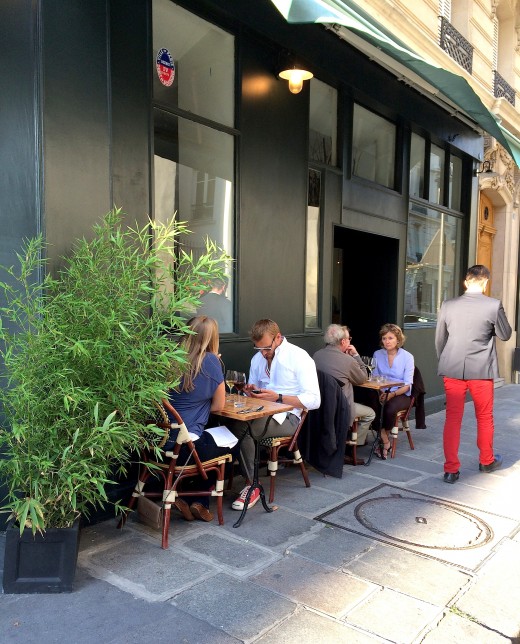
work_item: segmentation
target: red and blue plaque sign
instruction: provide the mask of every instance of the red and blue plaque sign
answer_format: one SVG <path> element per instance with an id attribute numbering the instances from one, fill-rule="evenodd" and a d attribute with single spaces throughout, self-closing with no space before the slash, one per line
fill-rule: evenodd
<path id="1" fill-rule="evenodd" d="M 175 65 L 172 57 L 170 53 L 167 49 L 163 48 L 157 52 L 156 61 L 156 68 L 159 80 L 164 86 L 168 87 L 172 85 L 175 77 Z"/>

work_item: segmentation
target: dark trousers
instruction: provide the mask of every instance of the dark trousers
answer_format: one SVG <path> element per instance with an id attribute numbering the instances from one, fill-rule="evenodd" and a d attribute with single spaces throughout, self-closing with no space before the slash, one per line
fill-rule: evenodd
<path id="1" fill-rule="evenodd" d="M 212 436 L 208 432 L 204 431 L 199 439 L 194 442 L 194 446 L 201 461 L 207 461 L 217 457 L 225 455 L 229 453 L 232 455 L 232 462 L 226 465 L 226 469 L 231 468 L 233 461 L 237 460 L 239 456 L 239 443 L 232 448 L 217 446 Z M 184 489 L 204 490 L 208 491 L 215 485 L 216 477 L 216 472 L 209 472 L 207 481 L 200 476 L 198 476 L 186 481 Z M 182 465 L 187 462 L 190 466 L 194 464 L 194 460 L 191 457 L 191 451 L 185 443 L 181 448 L 178 460 L 178 465 Z M 209 496 L 202 496 L 200 497 L 190 497 L 189 503 L 200 502 L 206 507 L 209 507 Z"/>
<path id="2" fill-rule="evenodd" d="M 383 423 L 381 427 L 381 404 L 379 400 L 379 396 L 376 390 L 358 387 L 356 390 L 356 400 L 371 407 L 377 413 L 372 423 L 372 430 L 378 431 L 382 428 L 390 432 L 394 425 L 395 419 L 397 412 L 408 409 L 411 400 L 410 396 L 403 394 L 393 397 L 385 404 L 383 416 Z M 357 393 L 360 392 L 359 399 Z"/>

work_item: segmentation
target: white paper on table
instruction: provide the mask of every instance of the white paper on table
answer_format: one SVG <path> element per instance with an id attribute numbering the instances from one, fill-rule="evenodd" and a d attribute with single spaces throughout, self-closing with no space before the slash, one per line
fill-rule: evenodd
<path id="1" fill-rule="evenodd" d="M 238 442 L 238 438 L 233 434 L 230 431 L 226 426 L 217 426 L 219 427 L 206 428 L 205 431 L 209 433 L 213 438 L 217 446 L 222 447 L 227 447 L 231 448 L 235 446 Z"/>

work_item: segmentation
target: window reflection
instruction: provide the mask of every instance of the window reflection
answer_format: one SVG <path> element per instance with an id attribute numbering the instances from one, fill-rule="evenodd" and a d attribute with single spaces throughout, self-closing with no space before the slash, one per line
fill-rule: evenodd
<path id="1" fill-rule="evenodd" d="M 207 236 L 233 257 L 233 137 L 229 135 L 159 110 L 155 110 L 155 151 L 154 162 L 155 184 L 155 218 L 159 221 L 167 221 L 177 212 L 177 220 L 188 222 L 188 228 L 192 233 L 179 240 L 183 245 L 183 249 L 196 257 L 204 252 Z M 220 333 L 233 331 L 232 301 L 233 283 L 226 283 L 224 291 L 218 294 L 224 299 L 213 298 L 216 306 L 215 311 L 205 310 L 205 314 L 218 318 Z M 214 290 L 215 284 L 201 284 L 201 291 L 208 292 Z M 186 314 L 192 314 L 196 311 L 187 311 Z"/>
<path id="2" fill-rule="evenodd" d="M 396 128 L 394 124 L 362 107 L 354 104 L 354 115 L 352 149 L 352 171 L 354 175 L 393 189 L 395 181 L 395 162 Z"/>
<path id="3" fill-rule="evenodd" d="M 460 244 L 461 226 L 461 219 L 436 209 L 423 207 L 417 204 L 411 204 L 408 225 L 406 280 L 405 291 L 405 323 L 435 324 L 438 310 L 444 300 L 455 296 L 458 279 L 456 260 Z"/>
<path id="4" fill-rule="evenodd" d="M 445 154 L 444 150 L 435 145 L 431 144 L 430 161 L 430 170 L 429 193 L 428 201 L 438 204 L 444 204 L 444 172 Z"/>
<path id="5" fill-rule="evenodd" d="M 306 328 L 314 328 L 318 327 L 318 290 L 319 266 L 319 247 L 320 213 L 321 179 L 321 172 L 310 169 L 309 174 L 308 199 L 306 241 L 306 267 L 305 324 Z"/>
<path id="6" fill-rule="evenodd" d="M 414 133 L 412 133 L 411 141 L 410 164 L 410 196 L 413 197 L 424 198 L 424 179 L 425 157 L 425 139 Z"/>
<path id="7" fill-rule="evenodd" d="M 310 82 L 309 140 L 309 159 L 314 161 L 333 166 L 337 166 L 337 90 L 313 77 Z"/>

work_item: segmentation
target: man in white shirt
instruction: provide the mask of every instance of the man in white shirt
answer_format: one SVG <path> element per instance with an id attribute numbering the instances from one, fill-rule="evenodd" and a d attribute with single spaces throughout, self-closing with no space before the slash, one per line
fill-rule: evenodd
<path id="1" fill-rule="evenodd" d="M 273 416 L 264 437 L 288 436 L 293 435 L 298 426 L 303 408 L 310 410 L 319 408 L 321 400 L 315 363 L 306 351 L 290 343 L 283 337 L 277 324 L 269 319 L 263 319 L 256 322 L 251 329 L 250 335 L 253 342 L 256 354 L 251 361 L 248 384 L 245 389 L 251 397 L 259 399 L 293 405 L 293 409 L 289 412 Z M 253 477 L 255 447 L 253 438 L 248 434 L 246 423 L 232 423 L 229 429 L 241 440 L 240 451 L 240 463 L 243 474 L 248 484 L 231 506 L 236 510 L 242 510 L 249 487 Z M 254 435 L 260 435 L 265 429 L 265 419 L 253 421 L 251 428 Z M 249 501 L 249 507 L 255 505 L 259 499 L 259 489 L 254 489 Z"/>

